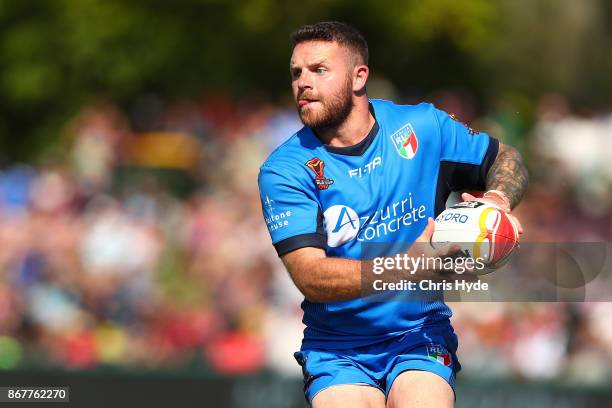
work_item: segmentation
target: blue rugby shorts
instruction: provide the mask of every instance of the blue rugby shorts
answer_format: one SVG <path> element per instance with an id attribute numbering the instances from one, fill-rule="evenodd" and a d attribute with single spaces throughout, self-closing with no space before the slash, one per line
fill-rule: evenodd
<path id="1" fill-rule="evenodd" d="M 378 388 L 388 397 L 392 384 L 399 374 L 408 370 L 419 370 L 431 372 L 440 376 L 455 390 L 455 377 L 461 367 L 456 356 L 457 338 L 450 326 L 446 328 L 424 329 L 416 332 L 412 332 L 368 346 L 342 350 L 307 349 L 296 352 L 294 356 L 301 368 L 304 376 L 304 390 L 306 399 L 310 404 L 316 394 L 329 387 L 336 385 L 349 384 L 366 385 Z"/>

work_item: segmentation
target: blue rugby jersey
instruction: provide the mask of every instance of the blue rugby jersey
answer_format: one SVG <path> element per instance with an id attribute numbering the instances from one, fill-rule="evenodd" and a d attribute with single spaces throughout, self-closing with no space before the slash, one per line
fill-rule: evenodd
<path id="1" fill-rule="evenodd" d="M 279 256 L 302 247 L 317 247 L 325 249 L 328 256 L 360 260 L 404 252 L 423 231 L 429 217 L 434 217 L 443 211 L 450 192 L 467 189 L 484 190 L 486 175 L 498 152 L 499 142 L 484 133 L 476 132 L 430 104 L 398 105 L 385 100 L 371 99 L 369 108 L 377 121 L 365 139 L 356 145 L 348 147 L 335 147 L 323 145 L 310 128 L 304 127 L 274 151 L 260 168 L 259 186 L 264 218 Z M 327 303 L 303 302 L 305 331 L 302 348 L 342 349 L 363 346 L 426 327 L 448 325 L 451 312 L 440 294 L 430 299 L 411 302 L 392 301 L 374 302 L 367 298 Z"/>

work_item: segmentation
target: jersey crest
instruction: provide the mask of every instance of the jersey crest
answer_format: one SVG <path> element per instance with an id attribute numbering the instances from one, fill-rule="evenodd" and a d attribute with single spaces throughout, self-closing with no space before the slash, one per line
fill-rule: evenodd
<path id="1" fill-rule="evenodd" d="M 330 185 L 334 183 L 334 180 L 325 177 L 324 174 L 325 163 L 320 159 L 316 157 L 314 157 L 308 161 L 304 164 L 315 173 L 315 177 L 314 181 L 316 186 L 318 190 L 324 190 L 328 189 Z"/>
<path id="2" fill-rule="evenodd" d="M 401 128 L 396 132 L 390 136 L 394 146 L 401 157 L 407 159 L 412 159 L 416 155 L 419 145 L 417 136 L 411 124 L 407 123 L 406 125 Z"/>

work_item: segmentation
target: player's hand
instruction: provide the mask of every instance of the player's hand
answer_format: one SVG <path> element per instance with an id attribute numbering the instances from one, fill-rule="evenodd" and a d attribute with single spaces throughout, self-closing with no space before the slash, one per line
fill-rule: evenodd
<path id="1" fill-rule="evenodd" d="M 432 246 L 431 241 L 435 228 L 435 222 L 433 218 L 429 217 L 425 228 L 421 235 L 416 239 L 415 243 L 408 252 L 408 256 L 417 257 L 423 256 L 426 258 L 442 258 L 453 257 L 457 255 L 461 255 L 461 245 L 451 243 L 445 244 L 438 243 L 435 248 Z M 452 270 L 428 270 L 436 275 L 433 276 L 434 279 L 447 279 L 460 276 L 469 280 L 472 270 L 467 268 L 463 274 L 457 274 Z"/>
<path id="2" fill-rule="evenodd" d="M 517 227 L 519 234 L 523 234 L 523 229 L 521 224 L 515 216 L 511 214 L 511 209 L 507 202 L 502 199 L 501 197 L 496 194 L 491 194 L 487 196 L 480 197 L 476 197 L 468 193 L 462 193 L 461 198 L 465 201 L 479 201 L 497 206 L 503 211 L 504 211 Z"/>
<path id="3" fill-rule="evenodd" d="M 427 221 L 427 225 L 421 235 L 417 238 L 415 242 L 418 243 L 417 247 L 418 250 L 425 251 L 425 256 L 440 257 L 448 256 L 458 252 L 462 249 L 460 246 L 455 244 L 439 245 L 434 249 L 431 244 L 431 240 L 435 229 L 435 221 L 430 216 Z"/>

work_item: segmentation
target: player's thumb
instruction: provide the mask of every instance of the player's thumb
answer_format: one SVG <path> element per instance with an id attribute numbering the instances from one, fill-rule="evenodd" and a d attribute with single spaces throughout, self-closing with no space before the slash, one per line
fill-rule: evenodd
<path id="1" fill-rule="evenodd" d="M 417 240 L 419 242 L 425 242 L 429 243 L 435 230 L 435 223 L 433 219 L 434 218 L 429 217 L 427 221 L 427 224 L 424 230 Z"/>
<path id="2" fill-rule="evenodd" d="M 461 194 L 461 197 L 463 201 L 471 201 L 476 200 L 476 197 L 468 193 L 465 193 L 465 192 Z"/>

